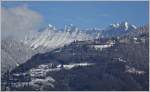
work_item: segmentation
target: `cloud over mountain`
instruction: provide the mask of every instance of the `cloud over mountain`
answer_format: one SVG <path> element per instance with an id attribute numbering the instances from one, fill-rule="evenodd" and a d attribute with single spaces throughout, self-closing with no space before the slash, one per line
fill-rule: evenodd
<path id="1" fill-rule="evenodd" d="M 13 37 L 14 36 L 18 38 L 19 36 L 19 38 L 22 37 L 29 32 L 33 31 L 37 29 L 40 23 L 42 23 L 42 19 L 43 20 L 41 15 L 38 13 L 32 10 L 31 10 L 25 6 L 20 6 L 22 7 L 8 8 L 2 8 L 2 26 L 1 24 L 2 28 L 2 38 L 8 37 L 9 36 Z"/>

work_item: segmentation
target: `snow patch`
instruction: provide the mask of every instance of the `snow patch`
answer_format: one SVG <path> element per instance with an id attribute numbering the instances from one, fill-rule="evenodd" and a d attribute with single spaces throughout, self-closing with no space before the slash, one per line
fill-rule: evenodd
<path id="1" fill-rule="evenodd" d="M 145 73 L 146 72 L 136 69 L 133 67 L 126 66 L 126 72 L 127 72 L 131 74 L 139 74 L 140 75 Z"/>
<path id="2" fill-rule="evenodd" d="M 55 87 L 53 83 L 56 82 L 54 81 L 56 80 L 51 77 L 46 77 L 45 79 L 41 79 L 37 78 L 32 80 L 30 83 L 30 85 L 39 87 L 40 88 L 41 88 L 41 84 L 44 85 L 48 85 L 52 87 L 53 89 Z"/>
<path id="3" fill-rule="evenodd" d="M 91 47 L 94 47 L 97 51 L 98 49 L 102 50 L 106 48 L 112 47 L 114 43 L 110 43 L 110 44 L 98 45 L 91 45 Z"/>
<path id="4" fill-rule="evenodd" d="M 134 25 L 131 26 L 135 29 L 136 29 L 138 28 Z"/>
<path id="5" fill-rule="evenodd" d="M 128 22 L 125 22 L 125 30 L 128 30 Z"/>
<path id="6" fill-rule="evenodd" d="M 75 67 L 82 66 L 90 66 L 95 64 L 93 63 L 75 63 L 73 64 L 63 65 L 63 68 L 67 70 L 69 70 Z"/>

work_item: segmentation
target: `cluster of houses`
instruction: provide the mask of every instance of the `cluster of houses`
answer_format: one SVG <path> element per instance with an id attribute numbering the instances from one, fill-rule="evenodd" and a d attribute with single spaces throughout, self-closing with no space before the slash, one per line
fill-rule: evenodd
<path id="1" fill-rule="evenodd" d="M 29 73 L 32 79 L 33 77 L 33 79 L 36 78 L 44 78 L 48 72 L 55 71 L 59 71 L 61 67 L 60 63 L 59 65 L 51 63 L 48 64 L 42 64 L 35 68 L 30 69 L 29 72 Z"/>
<path id="2" fill-rule="evenodd" d="M 141 75 L 145 73 L 144 71 L 136 69 L 133 67 L 126 66 L 126 72 L 132 74 Z"/>

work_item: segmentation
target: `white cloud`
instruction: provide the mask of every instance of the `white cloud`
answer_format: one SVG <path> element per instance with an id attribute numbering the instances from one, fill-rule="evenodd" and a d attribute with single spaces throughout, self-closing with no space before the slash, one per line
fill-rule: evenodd
<path id="1" fill-rule="evenodd" d="M 42 24 L 42 16 L 38 13 L 32 10 L 31 10 L 25 6 L 21 7 L 9 8 L 2 8 L 1 11 L 2 16 L 1 17 L 2 21 L 1 22 L 2 33 L 1 36 L 2 34 L 2 39 L 9 36 L 20 38 L 24 38 L 25 34 L 29 33 L 29 32 L 37 30 L 37 29 L 40 24 L 41 22 Z"/>

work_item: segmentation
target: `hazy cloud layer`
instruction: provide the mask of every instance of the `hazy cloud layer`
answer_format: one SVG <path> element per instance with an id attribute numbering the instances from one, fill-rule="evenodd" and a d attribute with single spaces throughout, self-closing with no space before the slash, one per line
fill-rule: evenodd
<path id="1" fill-rule="evenodd" d="M 42 24 L 42 16 L 36 12 L 32 10 L 31 10 L 25 6 L 21 7 L 9 8 L 2 8 L 2 12 L 1 10 L 2 16 L 2 26 L 1 24 L 2 30 L 2 40 L 5 37 L 11 36 L 15 37 L 14 36 L 18 38 L 18 37 L 20 38 L 24 38 L 27 33 L 37 30 L 37 29 L 40 24 L 41 22 Z"/>

